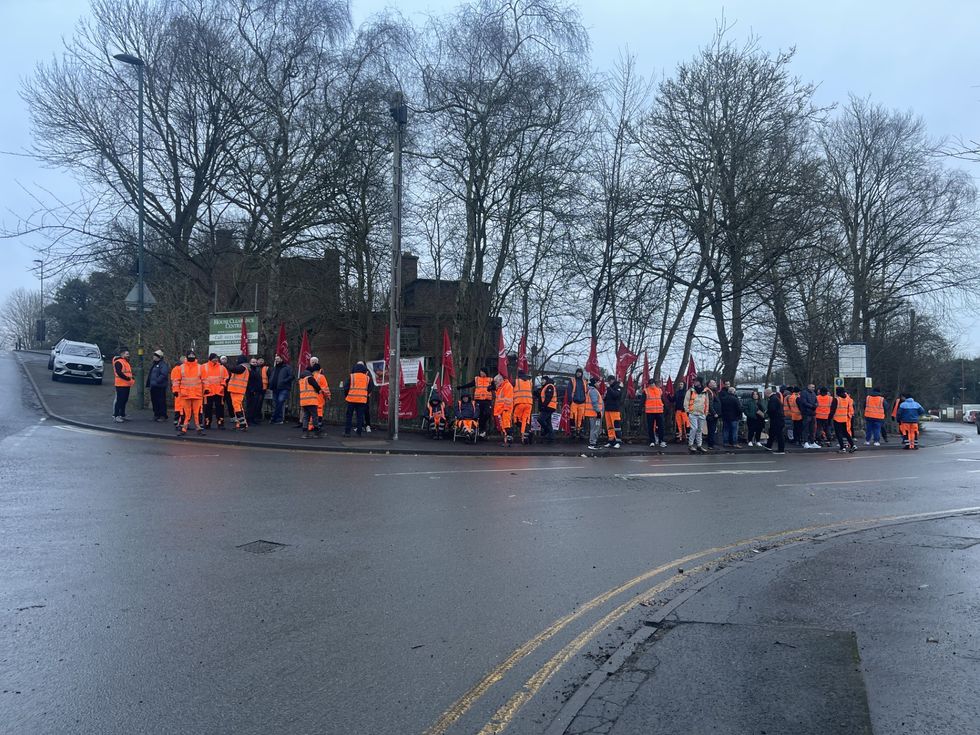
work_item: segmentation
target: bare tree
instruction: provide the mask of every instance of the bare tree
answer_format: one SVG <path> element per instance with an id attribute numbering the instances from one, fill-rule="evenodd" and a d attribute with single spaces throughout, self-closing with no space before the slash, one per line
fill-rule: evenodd
<path id="1" fill-rule="evenodd" d="M 19 345 L 23 349 L 36 349 L 41 345 L 36 339 L 36 322 L 43 317 L 43 311 L 40 293 L 36 291 L 19 288 L 11 292 L 0 311 L 0 343 L 9 348 Z"/>

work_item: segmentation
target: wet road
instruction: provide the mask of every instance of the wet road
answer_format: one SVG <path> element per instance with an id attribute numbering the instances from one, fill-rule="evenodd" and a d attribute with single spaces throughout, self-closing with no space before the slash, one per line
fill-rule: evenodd
<path id="1" fill-rule="evenodd" d="M 45 422 L 11 355 L 0 354 L 0 731 L 14 733 L 324 732 L 345 733 L 537 732 L 601 652 L 617 644 L 636 622 L 640 601 L 668 594 L 678 565 L 694 568 L 723 552 L 698 553 L 766 534 L 864 519 L 980 506 L 980 444 L 972 427 L 957 427 L 965 441 L 915 452 L 838 455 L 640 459 L 375 457 L 217 447 L 104 434 Z M 270 553 L 250 553 L 240 547 L 258 539 L 285 545 Z"/>

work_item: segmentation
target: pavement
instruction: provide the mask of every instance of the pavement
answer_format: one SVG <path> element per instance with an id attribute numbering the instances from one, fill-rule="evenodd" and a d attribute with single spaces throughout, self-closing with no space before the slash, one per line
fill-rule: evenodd
<path id="1" fill-rule="evenodd" d="M 448 439 L 436 440 L 408 425 L 402 430 L 397 441 L 388 440 L 385 427 L 360 437 L 344 438 L 340 426 L 326 426 L 321 438 L 303 438 L 295 423 L 275 426 L 267 423 L 249 427 L 247 434 L 231 430 L 210 430 L 203 436 L 192 434 L 182 437 L 184 441 L 311 451 L 398 454 L 420 454 L 498 456 L 559 456 L 604 455 L 651 456 L 688 455 L 687 445 L 670 442 L 666 448 L 650 448 L 644 437 L 627 437 L 621 448 L 589 451 L 584 443 L 562 438 L 551 444 L 512 445 L 504 448 L 497 437 L 471 444 Z M 155 423 L 149 410 L 136 408 L 135 390 L 131 397 L 128 410 L 130 421 L 120 425 L 111 421 L 114 390 L 110 380 L 98 385 L 71 380 L 52 381 L 47 367 L 47 353 L 21 352 L 16 353 L 46 412 L 52 417 L 77 426 L 146 437 L 176 439 L 172 422 Z M 953 434 L 930 428 L 923 433 L 923 446 L 953 442 Z M 744 447 L 739 449 L 714 449 L 714 453 L 724 455 L 764 455 L 769 453 L 761 447 Z M 860 450 L 886 452 L 901 448 L 900 442 L 894 440 L 879 447 L 860 446 Z M 836 452 L 836 446 L 819 450 L 805 450 L 787 445 L 787 453 L 823 454 Z M 105 374 L 112 375 L 108 367 Z"/>
<path id="2" fill-rule="evenodd" d="M 650 618 L 568 702 L 546 731 L 547 735 L 671 735 L 679 733 L 852 734 L 973 734 L 980 719 L 980 703 L 973 688 L 980 674 L 980 514 L 968 513 L 939 518 L 883 525 L 782 547 L 718 571 Z"/>

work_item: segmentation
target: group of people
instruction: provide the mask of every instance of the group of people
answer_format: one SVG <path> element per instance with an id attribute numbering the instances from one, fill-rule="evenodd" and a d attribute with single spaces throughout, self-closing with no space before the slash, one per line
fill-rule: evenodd
<path id="1" fill-rule="evenodd" d="M 887 442 L 886 416 L 896 420 L 906 448 L 917 449 L 918 421 L 925 409 L 907 393 L 890 403 L 877 388 L 869 392 L 859 415 L 854 400 L 844 388 L 781 386 L 739 395 L 732 384 L 694 377 L 690 386 L 681 381 L 670 395 L 659 378 L 648 381 L 639 397 L 650 447 L 666 448 L 669 422 L 677 443 L 686 443 L 691 453 L 706 453 L 716 447 L 735 448 L 759 446 L 781 455 L 788 441 L 808 450 L 837 444 L 841 453 L 857 450 L 853 427 L 855 415 L 863 416 L 866 446 Z M 450 427 L 472 441 L 497 433 L 505 446 L 555 440 L 556 414 L 567 404 L 567 434 L 574 440 L 587 441 L 588 450 L 622 447 L 625 391 L 616 376 L 586 378 L 581 368 L 560 388 L 548 374 L 537 381 L 521 370 L 513 381 L 482 369 L 472 381 L 455 387 L 458 398 L 451 415 L 440 394 L 434 391 L 426 405 L 427 426 L 433 437 L 445 437 Z M 294 381 L 299 394 L 300 422 L 304 437 L 321 437 L 330 387 L 315 356 L 297 378 L 291 366 L 276 355 L 271 369 L 262 358 L 240 356 L 233 362 L 212 352 L 202 364 L 191 350 L 170 366 L 161 350 L 155 350 L 146 380 L 156 421 L 167 421 L 167 388 L 173 394 L 175 430 L 184 435 L 193 426 L 199 434 L 210 428 L 224 429 L 227 416 L 234 430 L 243 431 L 262 421 L 264 401 L 271 397 L 271 424 L 283 424 Z M 364 362 L 357 362 L 342 386 L 346 410 L 344 436 L 371 431 L 368 405 L 375 386 Z M 113 415 L 116 422 L 126 421 L 125 408 L 133 378 L 127 350 L 113 360 L 116 394 Z"/>

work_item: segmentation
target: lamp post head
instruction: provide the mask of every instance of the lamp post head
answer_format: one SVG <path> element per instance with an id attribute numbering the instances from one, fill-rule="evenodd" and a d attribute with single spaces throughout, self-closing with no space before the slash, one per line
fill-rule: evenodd
<path id="1" fill-rule="evenodd" d="M 113 58 L 124 63 L 139 67 L 144 67 L 144 61 L 136 56 L 126 53 L 121 53 L 113 55 Z"/>
<path id="2" fill-rule="evenodd" d="M 404 100 L 404 95 L 400 92 L 396 92 L 391 99 L 389 109 L 392 117 L 396 124 L 403 125 L 407 124 L 408 120 L 408 108 Z"/>

